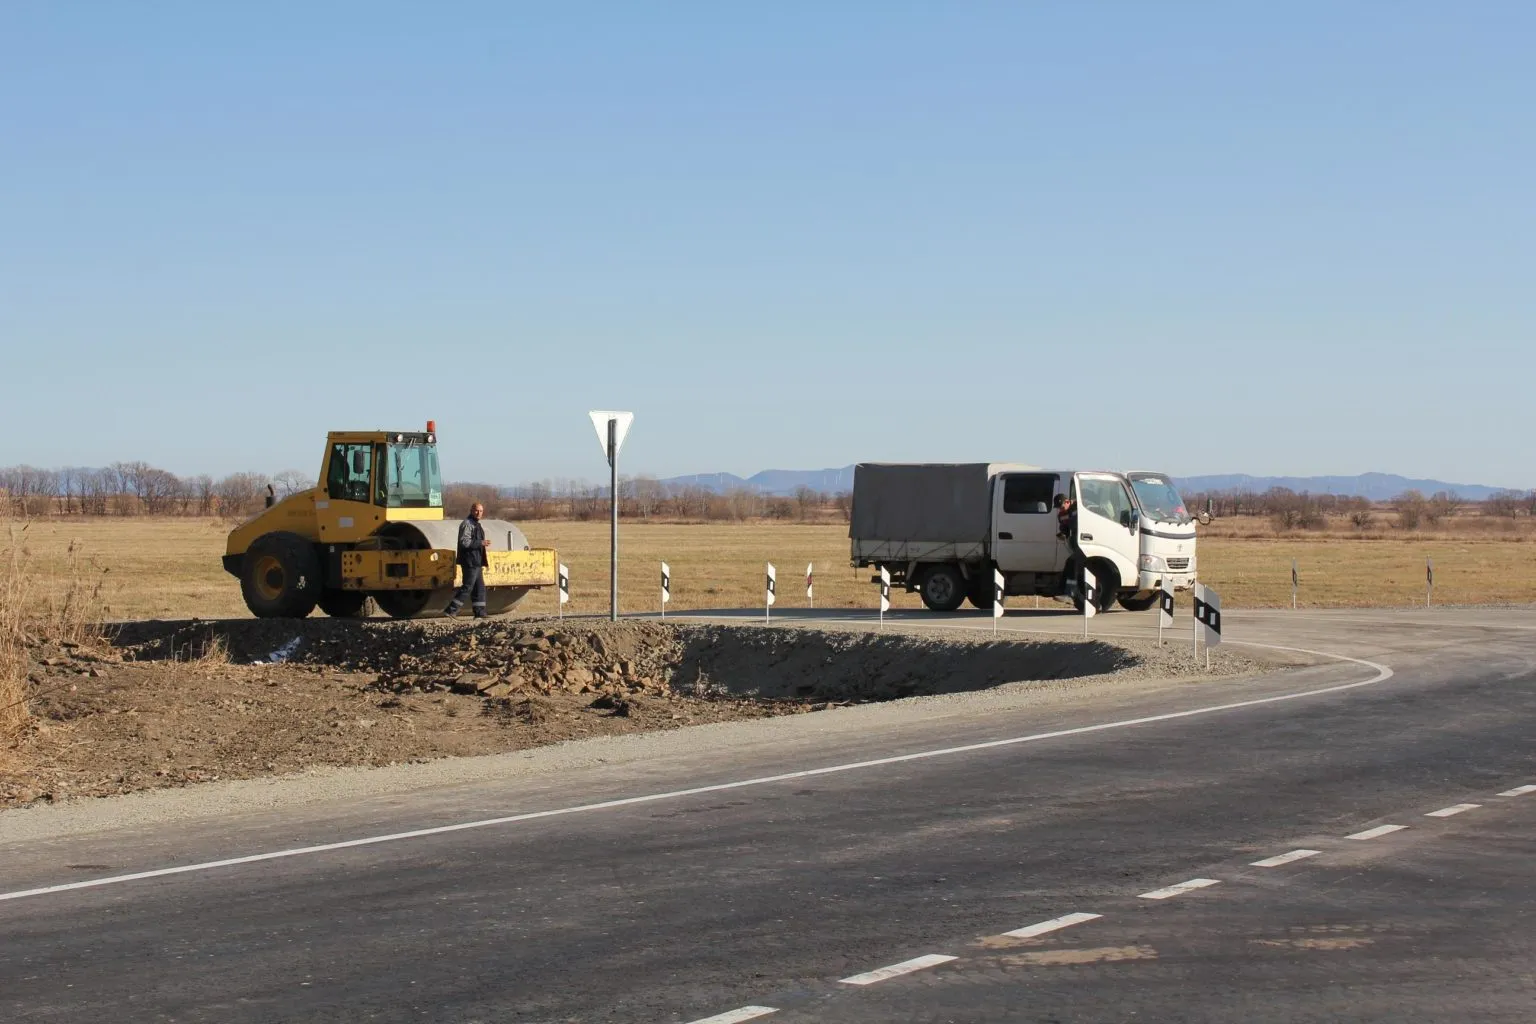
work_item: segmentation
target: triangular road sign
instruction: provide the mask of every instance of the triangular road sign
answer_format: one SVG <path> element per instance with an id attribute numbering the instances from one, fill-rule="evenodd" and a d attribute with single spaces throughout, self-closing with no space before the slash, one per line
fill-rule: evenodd
<path id="1" fill-rule="evenodd" d="M 618 411 L 594 410 L 589 413 L 600 443 L 600 447 L 605 457 L 609 457 L 608 446 L 608 424 L 610 420 L 616 421 L 615 442 L 615 455 L 621 447 L 634 418 L 633 412 Z"/>

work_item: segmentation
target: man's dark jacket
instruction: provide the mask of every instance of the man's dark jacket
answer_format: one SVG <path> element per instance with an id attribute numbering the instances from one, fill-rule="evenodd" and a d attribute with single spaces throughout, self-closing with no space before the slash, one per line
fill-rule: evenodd
<path id="1" fill-rule="evenodd" d="M 486 566 L 485 533 L 480 521 L 467 517 L 461 524 L 458 537 L 457 563 L 467 569 Z"/>

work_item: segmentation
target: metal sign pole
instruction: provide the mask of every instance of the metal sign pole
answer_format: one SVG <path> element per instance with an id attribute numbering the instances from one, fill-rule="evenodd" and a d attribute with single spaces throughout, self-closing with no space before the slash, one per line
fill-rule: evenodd
<path id="1" fill-rule="evenodd" d="M 618 549 L 618 522 L 619 516 L 618 469 L 617 462 L 620 449 L 634 418 L 633 413 L 625 411 L 591 410 L 588 414 L 610 465 L 610 569 L 611 619 L 616 622 L 619 618 Z"/>
<path id="2" fill-rule="evenodd" d="M 618 544 L 618 477 L 617 460 L 618 456 L 617 421 L 611 418 L 608 422 L 608 457 L 610 465 L 610 495 L 611 515 L 610 531 L 611 621 L 619 621 Z"/>

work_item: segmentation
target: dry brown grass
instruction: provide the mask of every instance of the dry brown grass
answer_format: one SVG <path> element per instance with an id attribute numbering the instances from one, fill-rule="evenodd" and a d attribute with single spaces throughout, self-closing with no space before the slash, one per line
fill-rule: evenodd
<path id="1" fill-rule="evenodd" d="M 1199 553 L 1202 578 L 1221 592 L 1228 608 L 1289 606 L 1291 560 L 1298 559 L 1302 580 L 1301 603 L 1308 607 L 1411 606 L 1424 601 L 1424 559 L 1435 558 L 1437 603 L 1531 602 L 1536 599 L 1536 543 L 1526 542 L 1526 532 L 1386 532 L 1366 541 L 1342 530 L 1233 536 L 1227 519 L 1203 529 Z M 672 570 L 672 612 L 762 606 L 764 563 L 773 560 L 778 570 L 778 609 L 805 607 L 803 572 L 808 561 L 816 564 L 816 607 L 873 608 L 877 598 L 868 570 L 850 569 L 845 525 L 767 523 L 624 523 L 621 527 L 621 593 L 625 612 L 655 612 L 659 607 L 659 562 L 666 559 Z M 32 567 L 61 587 L 84 550 L 105 572 L 105 600 L 111 616 L 120 618 L 245 617 L 237 583 L 219 565 L 228 525 L 207 520 L 133 518 L 35 521 L 26 529 Z M 604 522 L 543 521 L 524 524 L 533 545 L 556 547 L 572 572 L 572 615 L 607 611 L 608 529 Z M 518 609 L 523 614 L 554 614 L 556 597 L 552 588 L 529 596 Z M 920 607 L 916 595 L 892 594 L 898 607 Z"/>
<path id="2" fill-rule="evenodd" d="M 14 735 L 27 722 L 27 673 L 33 649 L 48 644 L 87 645 L 99 638 L 102 619 L 102 571 L 87 561 L 79 544 L 67 542 L 62 551 L 52 552 L 46 566 L 39 565 L 30 547 L 32 523 L 5 521 L 5 549 L 0 554 L 0 738 Z"/>

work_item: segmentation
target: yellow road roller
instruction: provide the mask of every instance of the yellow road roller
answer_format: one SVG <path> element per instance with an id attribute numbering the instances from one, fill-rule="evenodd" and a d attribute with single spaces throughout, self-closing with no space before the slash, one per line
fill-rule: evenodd
<path id="1" fill-rule="evenodd" d="M 266 509 L 230 533 L 222 565 L 240 581 L 245 603 L 254 615 L 265 618 L 303 618 L 318 607 L 329 616 L 355 618 L 367 615 L 370 597 L 384 613 L 400 619 L 441 615 L 462 577 L 456 563 L 458 523 L 444 519 L 435 425 L 429 421 L 425 432 L 349 431 L 329 432 L 317 486 L 274 502 L 269 490 Z M 481 523 L 490 546 L 485 574 L 488 614 L 505 614 L 533 589 L 556 585 L 558 557 L 553 549 L 531 549 L 521 529 L 509 522 L 484 518 Z"/>

